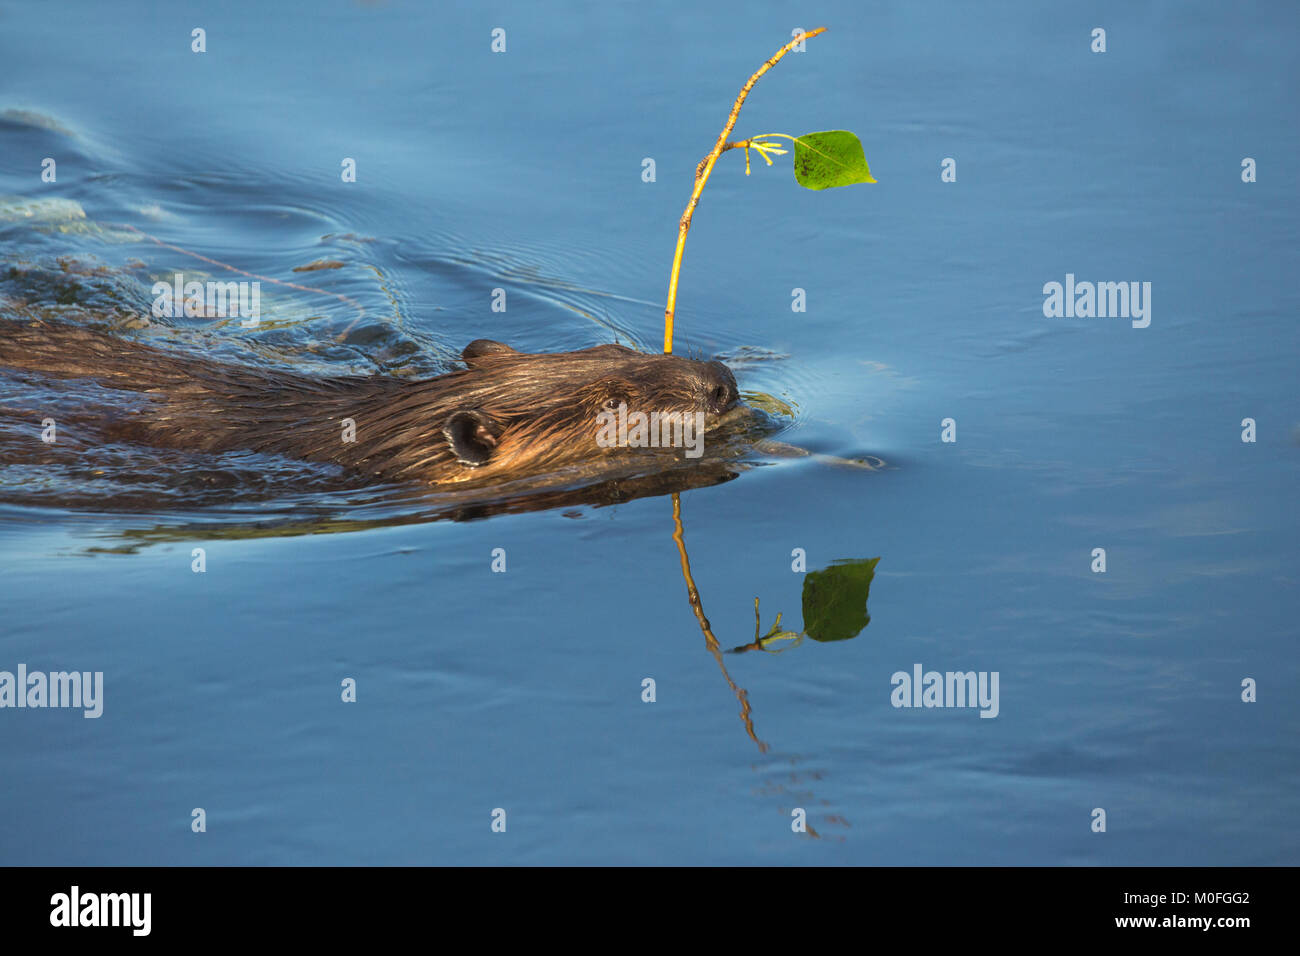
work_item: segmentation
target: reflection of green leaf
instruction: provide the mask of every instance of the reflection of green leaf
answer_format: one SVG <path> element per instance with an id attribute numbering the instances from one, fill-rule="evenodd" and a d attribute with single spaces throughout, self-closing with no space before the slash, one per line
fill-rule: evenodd
<path id="1" fill-rule="evenodd" d="M 875 568 L 880 558 L 838 562 L 824 569 L 807 573 L 805 577 L 802 595 L 804 630 L 809 637 L 822 642 L 845 640 L 856 637 L 871 621 L 866 606 Z"/>
<path id="2" fill-rule="evenodd" d="M 794 139 L 795 150 L 793 162 L 794 173 L 799 184 L 814 190 L 860 183 L 876 183 L 869 170 L 861 142 L 855 134 L 844 129 L 806 134 Z"/>

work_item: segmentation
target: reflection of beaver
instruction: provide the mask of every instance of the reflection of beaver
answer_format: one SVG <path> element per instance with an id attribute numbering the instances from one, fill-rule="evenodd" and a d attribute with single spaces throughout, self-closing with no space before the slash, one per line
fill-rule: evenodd
<path id="1" fill-rule="evenodd" d="M 70 325 L 20 323 L 0 319 L 0 365 L 62 378 L 91 378 L 108 387 L 143 393 L 148 400 L 134 413 L 108 426 L 108 437 L 156 446 L 208 452 L 248 450 L 337 464 L 381 480 L 418 480 L 433 483 L 504 479 L 546 472 L 571 463 L 608 463 L 626 450 L 598 445 L 599 416 L 624 404 L 634 410 L 705 415 L 706 425 L 713 425 L 739 401 L 735 378 L 724 364 L 640 353 L 619 345 L 604 345 L 569 353 L 526 354 L 489 339 L 472 342 L 461 355 L 468 368 L 419 382 L 382 376 L 319 378 L 303 374 L 195 359 Z"/>

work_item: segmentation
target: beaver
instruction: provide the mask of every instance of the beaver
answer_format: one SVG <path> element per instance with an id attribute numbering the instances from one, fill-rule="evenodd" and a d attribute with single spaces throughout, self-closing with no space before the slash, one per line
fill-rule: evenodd
<path id="1" fill-rule="evenodd" d="M 708 431 L 743 409 L 733 372 L 721 362 L 642 352 L 608 343 L 572 352 L 526 353 L 491 339 L 472 340 L 460 354 L 465 368 L 418 381 L 382 375 L 326 377 L 191 357 L 71 324 L 0 319 L 0 365 L 52 377 L 91 379 L 109 388 L 140 393 L 144 400 L 104 425 L 107 439 L 201 452 L 251 451 L 332 464 L 381 482 L 417 481 L 433 485 L 494 482 L 552 472 L 580 462 L 588 473 L 615 466 L 629 449 L 598 440 L 602 422 L 619 407 L 700 417 Z"/>

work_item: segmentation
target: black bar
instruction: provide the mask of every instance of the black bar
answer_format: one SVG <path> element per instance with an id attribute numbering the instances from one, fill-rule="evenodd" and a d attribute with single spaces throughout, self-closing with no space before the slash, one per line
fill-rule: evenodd
<path id="1" fill-rule="evenodd" d="M 772 919 L 817 936 L 817 927 L 845 923 L 864 944 L 881 934 L 905 931 L 919 940 L 1019 940 L 1096 938 L 1183 942 L 1194 937 L 1231 944 L 1260 929 L 1280 931 L 1288 919 L 1282 912 L 1296 876 L 1293 868 L 885 868 L 802 870 L 637 869 L 203 868 L 11 868 L 0 870 L 0 921 L 7 943 L 33 937 L 52 942 L 75 936 L 78 943 L 137 938 L 207 943 L 292 935 L 297 942 L 383 939 L 389 932 L 443 929 L 459 923 L 495 933 L 570 923 L 570 939 L 578 940 L 609 920 L 625 923 L 631 937 L 701 921 L 704 911 L 727 919 L 741 939 Z M 143 932 L 143 895 L 134 898 L 140 908 L 127 909 L 123 896 L 107 899 L 107 917 L 118 907 L 120 926 L 53 926 L 52 919 L 70 922 L 73 886 L 80 902 L 77 920 L 99 913 L 104 894 L 149 894 L 147 938 Z M 1210 919 L 1209 929 L 1177 921 Z"/>

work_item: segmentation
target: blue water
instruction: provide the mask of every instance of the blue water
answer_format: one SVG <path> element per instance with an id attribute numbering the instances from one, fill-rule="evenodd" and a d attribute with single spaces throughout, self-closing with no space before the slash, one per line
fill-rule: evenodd
<path id="1" fill-rule="evenodd" d="M 0 5 L 0 196 L 76 202 L 86 217 L 0 221 L 4 263 L 94 262 L 148 289 L 144 276 L 210 267 L 178 249 L 307 288 L 264 285 L 265 332 L 184 340 L 226 355 L 250 348 L 333 369 L 432 373 L 480 336 L 539 352 L 617 341 L 656 350 L 677 218 L 739 86 L 798 27 L 831 27 L 760 80 L 735 134 L 848 128 L 860 134 L 877 184 L 808 193 L 777 168 L 723 155 L 694 218 L 680 287 L 677 352 L 730 358 L 743 391 L 774 396 L 795 410 L 780 439 L 821 457 L 766 459 L 729 482 L 681 494 L 682 534 L 704 611 L 724 651 L 753 640 L 756 596 L 763 626 L 801 630 L 802 548 L 810 571 L 878 556 L 865 629 L 849 641 L 778 641 L 781 651 L 712 655 L 687 598 L 667 495 L 448 522 L 395 502 L 307 507 L 289 495 L 217 511 L 163 496 L 153 508 L 14 500 L 40 482 L 28 471 L 0 479 L 0 669 L 103 671 L 103 717 L 66 710 L 0 709 L 0 864 L 532 863 L 1263 864 L 1300 863 L 1297 732 L 1298 345 L 1297 10 L 1290 4 L 871 4 L 503 4 L 321 3 L 308 12 L 246 1 L 192 7 L 92 3 Z M 891 674 L 923 669 L 999 673 L 999 712 L 891 706 Z M 1080 280 L 1151 282 L 1149 328 L 1122 318 L 1045 318 L 1043 285 Z M 875 472 L 833 463 L 871 455 L 887 463 Z M 292 272 L 319 258 L 345 262 L 338 270 Z M 192 28 L 206 29 L 207 53 L 190 52 Z M 1090 52 L 1092 28 L 1106 28 L 1107 52 Z M 57 159 L 57 182 L 40 181 L 42 158 Z M 357 182 L 340 180 L 343 158 L 356 159 Z M 1257 182 L 1242 182 L 1242 158 L 1257 161 Z"/>

